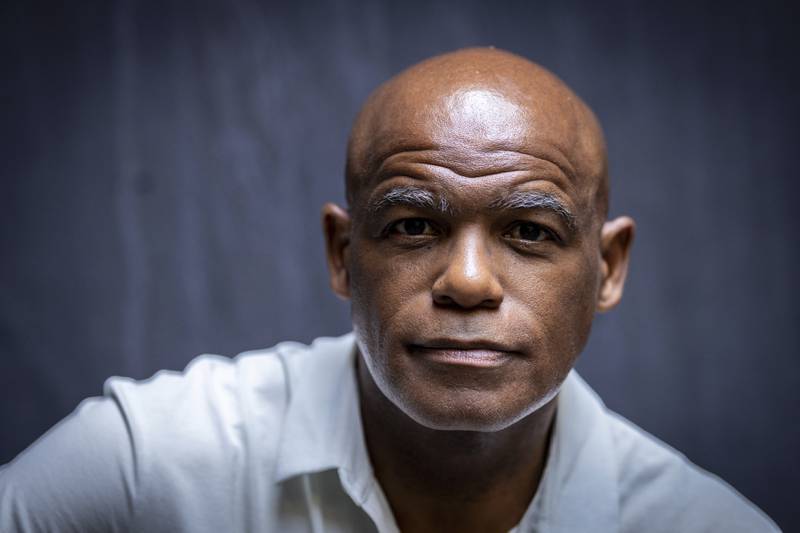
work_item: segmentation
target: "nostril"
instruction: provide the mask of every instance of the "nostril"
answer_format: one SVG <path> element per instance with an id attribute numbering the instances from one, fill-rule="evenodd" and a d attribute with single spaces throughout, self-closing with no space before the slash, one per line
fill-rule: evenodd
<path id="1" fill-rule="evenodd" d="M 485 308 L 498 308 L 503 300 L 502 294 L 484 294 L 482 298 L 480 294 L 455 294 L 452 296 L 445 291 L 433 291 L 432 298 L 435 305 L 447 307 L 456 307 L 462 309 Z"/>
<path id="2" fill-rule="evenodd" d="M 456 302 L 450 297 L 446 295 L 434 293 L 433 295 L 433 299 L 436 304 L 443 305 L 452 305 Z"/>

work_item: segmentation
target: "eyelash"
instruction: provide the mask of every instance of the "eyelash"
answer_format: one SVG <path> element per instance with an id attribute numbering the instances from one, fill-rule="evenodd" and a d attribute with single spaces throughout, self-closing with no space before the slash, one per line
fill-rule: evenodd
<path id="1" fill-rule="evenodd" d="M 509 227 L 503 234 L 504 237 L 508 236 L 514 230 L 520 227 L 524 224 L 529 224 L 544 233 L 545 238 L 540 240 L 525 239 L 514 237 L 509 237 L 514 240 L 526 243 L 535 243 L 550 240 L 556 242 L 560 242 L 559 236 L 552 230 L 540 224 L 529 221 L 521 220 L 517 220 L 509 226 Z M 388 225 L 383 234 L 387 236 L 394 234 L 400 225 L 410 221 L 418 221 L 423 222 L 426 226 L 434 231 L 438 231 L 436 224 L 429 220 L 419 217 L 411 217 L 398 220 Z M 411 235 L 397 232 L 401 237 L 412 238 L 425 238 L 434 236 L 424 232 L 419 234 Z"/>
<path id="2" fill-rule="evenodd" d="M 412 221 L 420 221 L 424 223 L 429 227 L 434 230 L 436 230 L 435 225 L 430 221 L 426 219 L 417 217 L 411 217 L 398 220 L 390 224 L 387 228 L 385 234 L 392 234 L 398 227 L 404 223 Z M 429 235 L 422 234 L 414 235 L 409 235 L 400 233 L 400 235 L 407 237 L 416 237 L 431 236 Z"/>

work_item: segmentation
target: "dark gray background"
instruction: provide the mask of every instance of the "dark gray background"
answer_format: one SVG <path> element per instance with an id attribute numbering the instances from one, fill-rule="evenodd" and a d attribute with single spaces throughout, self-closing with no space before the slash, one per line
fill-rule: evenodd
<path id="1" fill-rule="evenodd" d="M 349 330 L 348 308 L 328 290 L 317 214 L 324 200 L 343 200 L 342 169 L 347 128 L 369 90 L 399 69 L 434 53 L 474 44 L 501 46 L 543 63 L 567 81 L 595 109 L 607 131 L 613 180 L 612 213 L 634 215 L 639 227 L 626 294 L 620 309 L 600 317 L 578 367 L 609 405 L 730 482 L 789 530 L 800 529 L 796 508 L 800 439 L 796 413 L 800 398 L 798 312 L 798 78 L 795 18 L 790 6 L 771 2 L 655 4 L 639 2 L 335 2 L 274 4 L 240 0 L 229 2 L 72 2 L 65 5 L 6 3 L 2 8 L 0 258 L 0 463 L 7 461 L 115 374 L 144 378 L 161 368 L 180 369 L 199 352 L 235 353 L 289 339 L 304 341 Z"/>

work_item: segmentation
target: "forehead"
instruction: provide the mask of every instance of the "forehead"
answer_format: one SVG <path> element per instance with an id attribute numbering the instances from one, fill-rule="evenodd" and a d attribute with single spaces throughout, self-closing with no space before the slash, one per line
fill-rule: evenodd
<path id="1" fill-rule="evenodd" d="M 574 144 L 578 128 L 570 100 L 549 97 L 548 90 L 536 97 L 530 92 L 513 86 L 499 86 L 453 83 L 450 87 L 433 86 L 423 83 L 418 86 L 397 88 L 382 96 L 375 107 L 371 130 L 372 147 L 379 156 L 397 149 L 398 144 L 409 143 L 413 145 L 471 146 L 486 151 L 499 148 L 521 151 L 531 150 L 543 143 L 552 144 L 566 151 Z"/>
<path id="2" fill-rule="evenodd" d="M 375 114 L 364 142 L 367 168 L 363 175 L 362 187 L 368 192 L 390 177 L 405 175 L 436 181 L 464 178 L 483 178 L 480 184 L 472 180 L 460 182 L 483 190 L 503 185 L 505 177 L 513 180 L 541 178 L 555 182 L 562 190 L 572 192 L 582 163 L 576 153 L 577 123 L 569 101 L 541 96 L 534 99 L 533 92 L 475 84 L 454 86 L 448 90 L 435 91 L 430 87 L 415 87 L 411 90 L 392 91 L 373 107 Z"/>

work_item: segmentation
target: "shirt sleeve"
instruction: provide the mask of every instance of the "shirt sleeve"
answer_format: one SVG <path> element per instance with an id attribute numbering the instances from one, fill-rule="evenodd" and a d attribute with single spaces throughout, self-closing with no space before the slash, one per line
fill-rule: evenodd
<path id="1" fill-rule="evenodd" d="M 0 531 L 11 533 L 28 532 L 66 532 L 125 531 L 131 528 L 135 505 L 137 472 L 133 433 L 114 395 L 84 400 L 74 412 L 55 426 L 11 462 L 0 468 Z"/>

